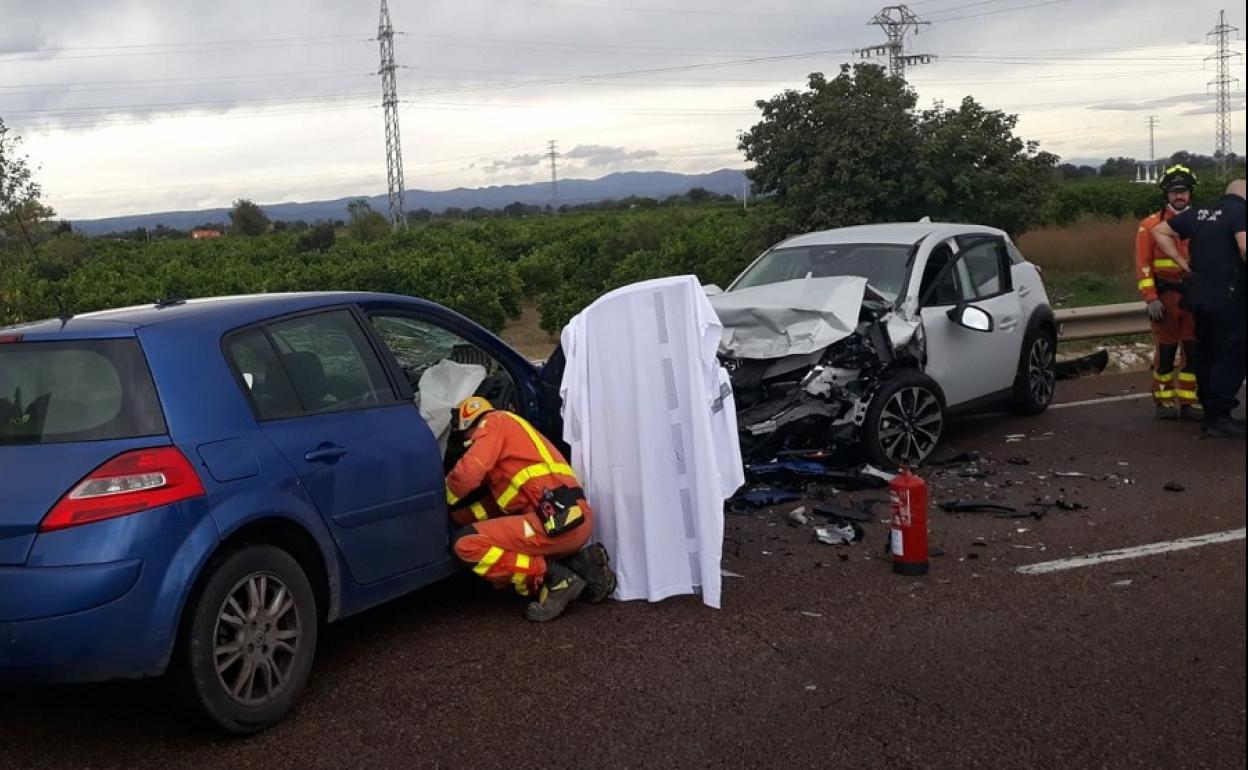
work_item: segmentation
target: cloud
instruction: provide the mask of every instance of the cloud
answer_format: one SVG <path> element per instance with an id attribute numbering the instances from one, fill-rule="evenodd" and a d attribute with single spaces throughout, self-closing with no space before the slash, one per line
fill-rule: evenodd
<path id="1" fill-rule="evenodd" d="M 501 171 L 534 167 L 541 164 L 546 156 L 536 153 L 529 153 L 514 156 L 505 160 L 493 159 L 479 167 L 488 174 L 495 174 Z"/>
<path id="2" fill-rule="evenodd" d="M 1194 107 L 1178 113 L 1183 116 L 1210 115 L 1217 113 L 1217 104 L 1211 104 L 1206 106 Z M 1232 113 L 1242 112 L 1246 106 L 1244 100 L 1238 100 L 1229 102 L 1229 108 Z"/>
<path id="3" fill-rule="evenodd" d="M 1106 102 L 1090 106 L 1088 109 L 1102 111 L 1142 111 L 1187 104 L 1202 104 L 1215 98 L 1213 93 L 1189 93 L 1172 96 L 1138 101 L 1122 101 Z M 1182 113 L 1186 114 L 1204 114 L 1202 113 Z"/>
<path id="4" fill-rule="evenodd" d="M 592 167 L 631 162 L 655 158 L 660 154 L 656 151 L 647 149 L 629 150 L 623 147 L 615 147 L 599 145 L 578 145 L 571 150 L 563 154 L 564 158 L 583 161 L 583 165 Z"/>

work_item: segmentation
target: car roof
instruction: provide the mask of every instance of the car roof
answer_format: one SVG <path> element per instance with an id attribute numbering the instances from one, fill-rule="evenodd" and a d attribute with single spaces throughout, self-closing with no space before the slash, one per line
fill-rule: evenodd
<path id="1" fill-rule="evenodd" d="M 182 300 L 84 313 L 69 317 L 43 320 L 3 328 L 4 333 L 28 336 L 95 338 L 132 336 L 137 329 L 158 324 L 183 324 L 227 330 L 277 316 L 325 307 L 373 300 L 400 299 L 412 303 L 412 298 L 380 293 L 360 292 L 307 292 L 298 293 L 259 294 Z"/>
<path id="2" fill-rule="evenodd" d="M 809 233 L 792 237 L 780 243 L 776 247 L 793 247 L 860 243 L 912 245 L 929 236 L 935 236 L 941 240 L 958 235 L 979 233 L 1006 236 L 1004 232 L 995 228 L 973 224 L 926 222 L 901 222 L 853 226 Z"/>

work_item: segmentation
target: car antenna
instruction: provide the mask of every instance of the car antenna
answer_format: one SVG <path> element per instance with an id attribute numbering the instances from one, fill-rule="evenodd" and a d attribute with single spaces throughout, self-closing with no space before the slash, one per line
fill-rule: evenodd
<path id="1" fill-rule="evenodd" d="M 14 218 L 22 232 L 25 241 L 37 266 L 42 267 L 46 266 L 35 248 L 33 241 L 17 207 L 13 209 Z M 58 318 L 63 326 L 75 315 L 66 309 L 59 288 L 55 288 L 52 293 L 57 306 Z"/>

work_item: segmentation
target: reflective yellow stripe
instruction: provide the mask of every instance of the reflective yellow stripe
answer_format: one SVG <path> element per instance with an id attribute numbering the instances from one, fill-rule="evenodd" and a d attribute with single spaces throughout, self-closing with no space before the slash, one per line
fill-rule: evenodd
<path id="1" fill-rule="evenodd" d="M 1154 379 L 1159 382 L 1169 382 L 1173 380 L 1175 373 L 1171 372 L 1164 374 L 1154 372 Z"/>
<path id="2" fill-rule="evenodd" d="M 504 552 L 500 547 L 491 547 L 484 556 L 472 570 L 479 576 L 485 576 L 491 567 L 500 559 Z"/>
<path id="3" fill-rule="evenodd" d="M 529 592 L 527 584 L 527 576 L 523 574 L 517 573 L 512 576 L 512 582 L 516 593 L 522 596 L 528 596 Z"/>
<path id="4" fill-rule="evenodd" d="M 1181 382 L 1189 382 L 1194 383 L 1198 380 L 1194 373 L 1184 372 L 1180 372 L 1178 376 Z"/>
<path id="5" fill-rule="evenodd" d="M 478 521 L 483 521 L 488 519 L 488 514 L 485 508 L 479 501 L 468 506 L 470 510 Z"/>
<path id="6" fill-rule="evenodd" d="M 1148 288 L 1155 288 L 1155 283 L 1154 279 L 1150 278 L 1146 278 L 1138 281 L 1138 288 L 1141 290 Z"/>
<path id="7" fill-rule="evenodd" d="M 531 564 L 531 557 L 525 554 L 517 554 L 515 567 L 519 571 L 527 571 Z"/>
<path id="8" fill-rule="evenodd" d="M 1177 397 L 1195 400 L 1198 398 L 1197 392 L 1193 390 L 1178 389 L 1173 392 Z"/>
<path id="9" fill-rule="evenodd" d="M 1154 397 L 1157 399 L 1171 399 L 1175 397 L 1175 391 L 1171 390 L 1158 390 L 1153 392 Z"/>
<path id="10" fill-rule="evenodd" d="M 1160 258 L 1153 260 L 1153 269 L 1172 268 L 1176 269 L 1180 267 L 1177 262 L 1168 258 Z"/>
<path id="11" fill-rule="evenodd" d="M 448 486 L 446 493 L 446 501 L 449 506 L 453 506 L 461 499 L 453 493 Z"/>
<path id="12" fill-rule="evenodd" d="M 519 493 L 524 484 L 533 479 L 549 475 L 575 476 L 573 469 L 567 464 L 556 462 L 539 434 L 527 421 L 517 415 L 506 413 L 521 426 L 531 439 L 543 462 L 531 465 L 518 471 L 509 482 L 509 486 L 497 499 L 498 506 L 504 509 Z"/>

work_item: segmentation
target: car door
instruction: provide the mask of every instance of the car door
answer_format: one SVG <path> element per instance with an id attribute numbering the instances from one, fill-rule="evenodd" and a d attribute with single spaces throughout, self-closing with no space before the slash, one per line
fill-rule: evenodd
<path id="1" fill-rule="evenodd" d="M 1006 390 L 1011 386 L 1017 369 L 1023 331 L 1023 316 L 1020 300 L 1011 280 L 1008 254 L 1001 238 L 988 235 L 969 235 L 947 240 L 932 250 L 920 292 L 921 311 L 927 343 L 926 372 L 942 386 L 948 406 L 954 407 Z M 991 331 L 982 331 L 965 328 L 949 317 L 949 312 L 963 304 L 972 304 L 987 312 L 993 319 Z"/>
<path id="2" fill-rule="evenodd" d="M 355 312 L 347 307 L 289 317 L 237 332 L 226 339 L 225 351 L 254 407 L 262 430 L 293 466 L 332 533 L 356 583 L 374 583 L 449 556 L 441 456 L 435 440 L 413 403 L 398 398 L 378 355 Z"/>

